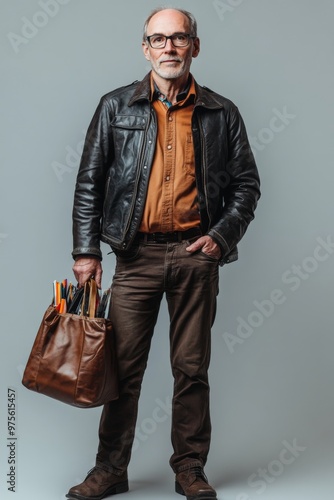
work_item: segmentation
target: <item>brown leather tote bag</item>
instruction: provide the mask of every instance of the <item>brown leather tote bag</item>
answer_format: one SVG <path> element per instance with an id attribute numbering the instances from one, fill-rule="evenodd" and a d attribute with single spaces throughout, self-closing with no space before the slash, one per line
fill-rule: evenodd
<path id="1" fill-rule="evenodd" d="M 45 313 L 40 326 L 24 371 L 22 382 L 25 387 L 32 390 L 76 407 L 89 408 L 99 406 L 118 398 L 118 383 L 115 347 L 113 337 L 112 322 L 108 319 L 94 317 L 96 298 L 96 285 L 94 279 L 86 284 L 82 300 L 87 302 L 87 296 L 89 292 L 89 312 L 88 316 L 66 313 L 60 314 L 54 306 L 49 306 Z"/>

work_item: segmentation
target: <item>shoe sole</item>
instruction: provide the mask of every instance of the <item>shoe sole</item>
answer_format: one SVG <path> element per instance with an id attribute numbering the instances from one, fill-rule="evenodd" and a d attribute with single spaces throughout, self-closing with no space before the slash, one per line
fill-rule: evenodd
<path id="1" fill-rule="evenodd" d="M 193 495 L 187 496 L 180 484 L 181 483 L 175 482 L 175 491 L 180 494 L 187 497 L 185 498 L 188 500 L 217 500 L 217 496 L 214 492 L 210 493 L 205 493 L 197 495 Z"/>
<path id="2" fill-rule="evenodd" d="M 109 496 L 121 493 L 126 493 L 129 489 L 128 481 L 124 481 L 113 486 L 106 490 L 102 495 L 98 496 L 86 496 L 78 494 L 67 494 L 66 497 L 69 500 L 101 500 L 106 497 Z"/>

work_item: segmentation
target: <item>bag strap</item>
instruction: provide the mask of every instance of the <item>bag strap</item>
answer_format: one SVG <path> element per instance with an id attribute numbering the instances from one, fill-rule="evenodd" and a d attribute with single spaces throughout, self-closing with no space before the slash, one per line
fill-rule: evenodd
<path id="1" fill-rule="evenodd" d="M 90 292 L 88 310 L 89 314 L 89 318 L 95 318 L 97 299 L 97 287 L 96 283 L 94 279 L 90 279 Z"/>

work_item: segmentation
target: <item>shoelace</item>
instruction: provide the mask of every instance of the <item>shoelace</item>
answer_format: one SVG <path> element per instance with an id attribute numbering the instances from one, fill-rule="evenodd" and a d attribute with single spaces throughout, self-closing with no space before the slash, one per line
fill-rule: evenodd
<path id="1" fill-rule="evenodd" d="M 194 473 L 196 477 L 202 478 L 206 483 L 208 483 L 208 479 L 203 470 L 200 466 L 195 466 L 197 467 L 193 467 L 188 471 Z"/>
<path id="2" fill-rule="evenodd" d="M 86 479 L 94 473 L 97 468 L 95 465 L 93 468 L 92 468 L 87 472 Z"/>

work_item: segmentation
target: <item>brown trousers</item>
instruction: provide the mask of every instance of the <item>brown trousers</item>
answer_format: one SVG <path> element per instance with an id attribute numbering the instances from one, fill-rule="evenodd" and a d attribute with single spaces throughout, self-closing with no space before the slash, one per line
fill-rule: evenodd
<path id="1" fill-rule="evenodd" d="M 187 241 L 168 243 L 139 242 L 130 250 L 118 255 L 112 287 L 112 301 L 110 311 L 113 324 L 119 365 L 120 397 L 104 406 L 99 427 L 99 443 L 97 463 L 120 475 L 127 467 L 130 460 L 137 416 L 138 402 L 142 380 L 147 363 L 151 340 L 158 314 L 161 300 L 165 292 L 170 318 L 170 355 L 174 385 L 171 438 L 174 452 L 170 460 L 171 467 L 176 472 L 195 466 L 205 466 L 210 445 L 211 427 L 209 405 L 209 393 L 208 370 L 210 360 L 211 330 L 216 311 L 216 297 L 218 293 L 218 261 L 201 252 L 191 254 L 184 249 L 197 238 Z"/>

